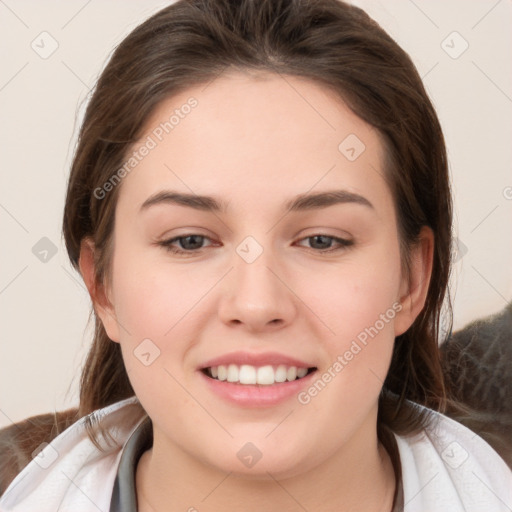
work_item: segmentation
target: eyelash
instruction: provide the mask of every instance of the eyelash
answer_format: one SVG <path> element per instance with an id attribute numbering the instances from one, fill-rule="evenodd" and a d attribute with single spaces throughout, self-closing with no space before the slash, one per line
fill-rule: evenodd
<path id="1" fill-rule="evenodd" d="M 199 252 L 202 248 L 190 250 L 183 250 L 172 246 L 173 243 L 191 237 L 198 237 L 204 239 L 210 239 L 203 235 L 190 233 L 190 234 L 183 235 L 159 242 L 158 245 L 163 247 L 167 251 L 173 254 L 180 255 L 192 255 Z M 302 238 L 300 241 L 310 239 L 317 237 L 322 237 L 336 241 L 341 247 L 321 250 L 310 249 L 317 253 L 324 254 L 346 249 L 354 244 L 354 241 L 319 233 Z"/>

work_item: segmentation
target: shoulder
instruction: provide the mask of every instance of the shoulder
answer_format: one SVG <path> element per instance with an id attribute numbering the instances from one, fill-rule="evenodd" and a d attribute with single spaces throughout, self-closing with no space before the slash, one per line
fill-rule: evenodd
<path id="1" fill-rule="evenodd" d="M 132 432 L 146 416 L 138 400 L 134 397 L 116 403 L 80 419 L 60 434 L 48 444 L 43 443 L 40 451 L 36 450 L 28 463 L 17 475 L 7 488 L 0 499 L 0 508 L 2 512 L 27 510 L 52 511 L 71 503 L 75 512 L 90 510 L 91 501 L 103 510 L 108 508 L 122 447 Z M 102 438 L 98 446 L 88 437 L 87 422 L 99 421 L 111 437 L 110 440 Z"/>
<path id="2" fill-rule="evenodd" d="M 510 511 L 512 507 L 512 472 L 503 460 L 486 441 L 461 424 L 437 412 L 430 411 L 431 422 L 422 432 L 411 436 L 396 436 L 402 468 L 405 511 L 410 512 L 422 512 L 429 510 L 457 512 L 462 511 Z"/>
<path id="3" fill-rule="evenodd" d="M 30 462 L 35 452 L 49 442 L 75 422 L 78 418 L 77 408 L 63 411 L 33 416 L 4 428 L 0 429 L 0 496 L 4 493 L 9 484 L 24 467 Z"/>

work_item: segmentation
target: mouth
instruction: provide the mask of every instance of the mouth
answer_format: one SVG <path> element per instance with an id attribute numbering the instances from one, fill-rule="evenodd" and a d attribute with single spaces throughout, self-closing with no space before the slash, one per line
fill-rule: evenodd
<path id="1" fill-rule="evenodd" d="M 315 376 L 319 366 L 314 366 L 313 359 L 308 360 L 307 356 L 302 359 L 278 352 L 253 352 L 241 350 L 223 354 L 213 359 L 205 361 L 197 368 L 209 391 L 226 402 L 232 405 L 249 409 L 274 407 L 293 399 L 304 388 L 310 385 Z"/>
<path id="2" fill-rule="evenodd" d="M 271 386 L 275 384 L 281 384 L 302 379 L 318 369 L 315 367 L 303 367 L 283 365 L 273 365 L 255 366 L 247 364 L 238 365 L 236 364 L 230 364 L 226 365 L 211 366 L 201 369 L 204 375 L 214 380 L 242 385 L 248 385 Z"/>

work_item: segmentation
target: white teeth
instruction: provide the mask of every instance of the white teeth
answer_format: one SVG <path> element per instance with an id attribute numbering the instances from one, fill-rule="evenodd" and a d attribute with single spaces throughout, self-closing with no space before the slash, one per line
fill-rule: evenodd
<path id="1" fill-rule="evenodd" d="M 234 364 L 230 364 L 228 367 L 227 372 L 227 381 L 230 382 L 238 382 L 239 380 L 239 370 L 238 366 Z"/>
<path id="2" fill-rule="evenodd" d="M 263 385 L 271 385 L 275 383 L 274 371 L 272 366 L 269 365 L 258 368 L 257 373 L 257 383 Z"/>
<path id="3" fill-rule="evenodd" d="M 228 366 L 224 365 L 209 368 L 209 375 L 213 378 L 222 381 L 227 381 L 231 383 L 237 383 L 249 385 L 272 385 L 275 383 L 281 383 L 294 380 L 305 377 L 308 373 L 308 368 L 280 365 L 275 368 L 271 365 L 257 367 L 250 365 L 243 365 L 229 364 Z"/>
<path id="4" fill-rule="evenodd" d="M 287 372 L 287 368 L 283 365 L 279 365 L 276 370 L 275 375 L 275 382 L 281 383 L 286 381 Z"/>
<path id="5" fill-rule="evenodd" d="M 256 370 L 253 366 L 247 365 L 241 365 L 239 373 L 239 382 L 242 384 L 257 384 Z"/>
<path id="6" fill-rule="evenodd" d="M 292 366 L 293 367 L 289 367 L 287 371 L 287 379 L 288 381 L 292 381 L 296 379 L 297 377 L 297 368 Z"/>
<path id="7" fill-rule="evenodd" d="M 218 373 L 218 380 L 223 381 L 225 381 L 227 378 L 227 370 L 226 366 L 222 365 L 221 365 L 217 367 Z M 214 367 L 211 368 L 212 378 L 213 376 L 213 369 Z"/>
<path id="8" fill-rule="evenodd" d="M 306 376 L 308 370 L 305 368 L 298 368 L 297 371 L 297 377 L 300 378 L 304 378 L 302 377 Z"/>

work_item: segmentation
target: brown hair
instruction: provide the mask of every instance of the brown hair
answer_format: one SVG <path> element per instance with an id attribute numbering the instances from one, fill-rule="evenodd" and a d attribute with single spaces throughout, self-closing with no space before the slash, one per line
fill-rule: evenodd
<path id="1" fill-rule="evenodd" d="M 181 0 L 158 12 L 131 32 L 116 49 L 98 81 L 88 105 L 79 136 L 69 181 L 64 214 L 63 233 L 71 262 L 77 270 L 81 243 L 88 236 L 95 244 L 96 281 L 100 286 L 109 280 L 116 202 L 122 183 L 99 200 L 94 194 L 123 164 L 132 146 L 142 134 L 146 121 L 161 101 L 192 86 L 210 82 L 226 70 L 252 70 L 303 77 L 334 90 L 358 116 L 378 130 L 386 146 L 386 176 L 395 200 L 404 269 L 410 247 L 416 243 L 422 226 L 430 226 L 435 238 L 432 275 L 425 306 L 409 330 L 396 338 L 390 370 L 383 387 L 379 405 L 379 432 L 412 433 L 426 424 L 425 414 L 407 406 L 407 399 L 443 411 L 446 398 L 438 351 L 439 321 L 450 269 L 452 208 L 445 146 L 440 124 L 417 71 L 408 55 L 361 9 L 336 0 Z M 79 412 L 79 417 L 134 394 L 124 366 L 119 344 L 109 340 L 100 320 L 96 315 L 94 339 L 82 373 Z"/>

